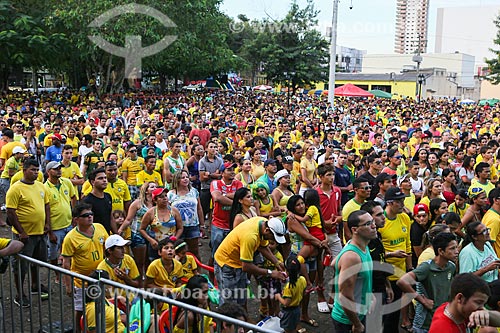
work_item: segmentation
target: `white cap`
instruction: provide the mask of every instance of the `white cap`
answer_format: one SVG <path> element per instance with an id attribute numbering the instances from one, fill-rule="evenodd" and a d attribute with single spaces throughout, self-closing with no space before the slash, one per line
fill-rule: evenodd
<path id="1" fill-rule="evenodd" d="M 268 226 L 271 231 L 272 232 L 277 243 L 282 244 L 286 243 L 286 238 L 284 237 L 287 232 L 284 224 L 280 219 L 276 218 L 270 218 L 268 222 Z"/>
<path id="2" fill-rule="evenodd" d="M 281 178 L 286 176 L 290 176 L 290 175 L 287 170 L 283 169 L 279 171 L 275 174 L 275 179 L 277 183 Z"/>
<path id="3" fill-rule="evenodd" d="M 26 151 L 26 150 L 19 146 L 17 146 L 13 148 L 12 153 L 15 154 L 20 153 L 24 154 Z"/>
<path id="4" fill-rule="evenodd" d="M 119 235 L 112 235 L 108 237 L 105 243 L 105 249 L 108 249 L 115 246 L 124 246 L 130 244 L 130 241 L 124 239 Z"/>

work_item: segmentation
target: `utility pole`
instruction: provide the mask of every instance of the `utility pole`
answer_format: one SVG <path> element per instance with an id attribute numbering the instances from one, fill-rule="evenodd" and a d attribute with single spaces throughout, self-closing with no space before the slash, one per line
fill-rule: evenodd
<path id="1" fill-rule="evenodd" d="M 412 57 L 413 62 L 416 62 L 416 87 L 415 94 L 416 98 L 419 103 L 421 99 L 421 97 L 419 94 L 420 90 L 419 85 L 420 65 L 423 59 L 422 60 L 421 51 L 422 36 L 419 34 L 418 38 L 417 53 Z"/>
<path id="2" fill-rule="evenodd" d="M 330 56 L 329 73 L 328 102 L 333 109 L 334 103 L 335 78 L 336 66 L 336 52 L 337 34 L 337 30 L 338 8 L 339 0 L 333 0 L 333 11 L 332 22 L 331 35 Z"/>

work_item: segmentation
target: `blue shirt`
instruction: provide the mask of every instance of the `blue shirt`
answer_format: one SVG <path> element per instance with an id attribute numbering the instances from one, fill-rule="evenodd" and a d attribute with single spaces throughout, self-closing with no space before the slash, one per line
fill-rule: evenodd
<path id="1" fill-rule="evenodd" d="M 49 161 L 54 161 L 58 162 L 62 161 L 62 154 L 63 146 L 57 147 L 53 145 L 46 150 L 45 160 L 51 162 Z"/>

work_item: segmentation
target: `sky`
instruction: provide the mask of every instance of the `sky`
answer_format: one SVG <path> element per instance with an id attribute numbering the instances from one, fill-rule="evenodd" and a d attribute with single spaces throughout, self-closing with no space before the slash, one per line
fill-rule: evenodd
<path id="1" fill-rule="evenodd" d="M 338 21 L 338 34 L 337 45 L 364 50 L 371 54 L 378 53 L 394 53 L 394 40 L 396 9 L 396 0 L 340 0 L 339 4 Z M 275 19 L 282 19 L 289 9 L 290 0 L 224 0 L 220 9 L 231 17 L 235 17 L 240 14 L 244 14 L 251 19 L 257 19 L 268 17 Z M 476 6 L 483 6 L 500 5 L 500 0 L 430 0 L 428 43 L 428 52 L 434 52 L 437 8 L 445 7 Z M 333 0 L 314 0 L 315 8 L 321 12 L 318 16 L 319 24 L 318 30 L 324 34 L 332 24 Z M 306 5 L 306 0 L 296 0 L 301 7 Z M 352 1 L 352 10 L 350 8 Z"/>

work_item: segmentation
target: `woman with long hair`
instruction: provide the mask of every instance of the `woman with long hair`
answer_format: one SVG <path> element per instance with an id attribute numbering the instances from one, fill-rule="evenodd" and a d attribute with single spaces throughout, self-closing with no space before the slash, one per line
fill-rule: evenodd
<path id="1" fill-rule="evenodd" d="M 200 230 L 200 225 L 204 225 L 204 217 L 202 207 L 200 202 L 199 193 L 190 183 L 189 174 L 185 169 L 174 173 L 172 183 L 172 189 L 168 192 L 167 197 L 172 206 L 173 207 L 178 209 L 183 225 L 183 232 L 181 236 L 187 244 L 188 251 L 200 259 L 198 248 L 199 246 Z"/>
<path id="2" fill-rule="evenodd" d="M 466 212 L 461 220 L 461 224 L 457 234 L 464 238 L 466 237 L 462 230 L 464 228 L 471 222 L 481 222 L 485 210 L 489 203 L 486 193 L 484 189 L 479 187 L 475 188 L 470 186 L 468 193 L 470 200 L 470 205 Z"/>
<path id="3" fill-rule="evenodd" d="M 425 189 L 423 198 L 420 201 L 420 203 L 423 203 L 430 207 L 430 201 L 435 198 L 440 198 L 444 199 L 442 195 L 442 185 L 441 178 L 429 178 L 425 183 Z"/>
<path id="4" fill-rule="evenodd" d="M 300 187 L 299 194 L 302 195 L 309 189 L 313 189 L 318 183 L 317 172 L 317 163 L 314 159 L 315 148 L 313 145 L 305 144 L 304 149 L 304 155 L 300 163 L 301 186 Z"/>
<path id="5" fill-rule="evenodd" d="M 254 179 L 254 180 L 260 178 L 265 172 L 264 164 L 261 158 L 261 153 L 260 149 L 254 148 L 249 151 L 249 153 L 251 160 L 251 172 L 250 172 Z"/>
<path id="6" fill-rule="evenodd" d="M 442 217 L 443 216 L 448 212 L 448 206 L 447 201 L 441 198 L 435 198 L 430 201 L 429 208 L 431 225 L 434 225 L 438 223 L 441 223 Z"/>
<path id="7" fill-rule="evenodd" d="M 442 173 L 442 169 L 439 166 L 439 157 L 437 153 L 433 152 L 429 152 L 427 158 L 427 162 L 428 168 L 425 172 L 425 177 L 440 177 Z"/>
<path id="8" fill-rule="evenodd" d="M 480 277 L 487 282 L 492 282 L 498 279 L 498 269 L 500 266 L 500 262 L 491 244 L 490 229 L 480 222 L 476 221 L 468 224 L 466 230 L 466 237 L 463 243 L 463 247 L 459 255 L 459 273 L 472 273 Z"/>
<path id="9" fill-rule="evenodd" d="M 288 172 L 281 170 L 282 173 L 278 175 L 277 173 L 275 176 L 275 180 L 277 183 L 277 187 L 273 191 L 271 195 L 274 201 L 278 206 L 283 213 L 284 214 L 289 199 L 294 193 L 290 185 L 291 176 Z"/>
<path id="10" fill-rule="evenodd" d="M 243 186 L 249 188 L 249 186 L 255 182 L 256 178 L 252 175 L 251 170 L 252 172 L 252 160 L 248 159 L 244 159 L 242 163 L 240 168 L 240 172 L 236 174 L 235 178 L 243 183 Z"/>
<path id="11" fill-rule="evenodd" d="M 442 186 L 442 190 L 443 188 L 442 194 L 445 200 L 447 201 L 448 205 L 450 205 L 454 202 L 457 191 L 456 182 L 456 172 L 449 168 L 443 169 L 442 176 L 443 181 Z"/>
<path id="12" fill-rule="evenodd" d="M 148 241 L 148 249 L 150 262 L 156 259 L 159 257 L 158 250 L 158 243 L 164 239 L 173 236 L 178 239 L 183 234 L 183 223 L 178 209 L 174 207 L 171 207 L 167 194 L 167 190 L 163 188 L 157 188 L 152 193 L 152 199 L 155 206 L 149 209 L 145 214 L 142 219 L 140 230 L 141 235 Z"/>
<path id="13" fill-rule="evenodd" d="M 279 216 L 282 213 L 274 200 L 270 194 L 268 185 L 262 181 L 258 181 L 252 185 L 251 190 L 254 201 L 254 205 L 257 215 L 268 218 Z"/>
<path id="14" fill-rule="evenodd" d="M 198 333 L 213 332 L 213 327 L 212 318 L 208 316 L 203 316 L 203 323 L 201 323 L 201 319 L 199 314 L 192 311 L 188 311 L 181 307 L 179 307 L 176 313 L 173 321 L 174 325 L 173 333 L 182 333 L 186 332 L 191 333 Z M 180 302 L 196 307 L 202 308 L 208 310 L 208 282 L 206 278 L 199 275 L 195 275 L 189 279 L 181 293 Z M 188 328 L 185 327 L 186 319 L 186 314 L 187 316 Z"/>
<path id="15" fill-rule="evenodd" d="M 105 130 L 105 131 L 104 135 L 102 139 L 104 144 L 103 149 L 104 151 L 104 148 L 110 146 L 111 142 L 111 137 L 114 136 L 114 132 L 115 132 L 114 128 L 112 126 L 108 126 Z"/>
<path id="16" fill-rule="evenodd" d="M 429 168 L 428 162 L 427 159 L 428 155 L 428 151 L 424 148 L 420 148 L 413 157 L 412 160 L 418 162 L 419 166 L 418 177 L 422 179 L 426 178 L 426 172 Z"/>
<path id="17" fill-rule="evenodd" d="M 251 190 L 245 187 L 237 189 L 234 195 L 233 202 L 231 207 L 229 224 L 232 231 L 235 227 L 239 224 L 253 217 L 258 216 L 254 206 L 254 200 L 252 196 Z"/>
<path id="18" fill-rule="evenodd" d="M 461 187 L 462 187 L 467 190 L 470 187 L 472 179 L 474 179 L 475 175 L 474 170 L 475 161 L 476 161 L 474 157 L 470 156 L 465 156 L 464 161 L 463 159 L 463 164 L 459 171 L 459 175 L 461 183 Z"/>
<path id="19" fill-rule="evenodd" d="M 192 155 L 186 162 L 186 166 L 189 172 L 190 177 L 191 185 L 200 192 L 201 188 L 201 182 L 199 178 L 199 167 L 198 169 L 199 162 L 203 157 L 205 153 L 203 146 L 201 144 L 195 143 L 191 149 Z"/>
<path id="20" fill-rule="evenodd" d="M 454 202 L 449 205 L 449 211 L 452 212 L 457 213 L 462 219 L 470 205 L 466 202 L 469 200 L 469 197 L 466 190 L 458 190 L 455 196 Z"/>
<path id="21" fill-rule="evenodd" d="M 449 161 L 450 155 L 447 150 L 439 150 L 439 151 L 437 154 L 439 159 L 438 166 L 441 170 L 447 169 L 450 168 L 450 164 Z"/>
<path id="22" fill-rule="evenodd" d="M 34 157 L 35 159 L 39 160 L 41 152 L 39 142 L 37 138 L 36 137 L 36 132 L 34 127 L 30 126 L 28 126 L 28 127 L 24 133 L 24 135 L 20 142 L 25 145 L 26 149 L 27 149 L 27 153 Z"/>
<path id="23" fill-rule="evenodd" d="M 126 219 L 117 231 L 118 234 L 122 234 L 129 225 L 131 228 L 131 247 L 133 255 L 141 276 L 144 276 L 147 265 L 147 253 L 146 240 L 140 232 L 141 220 L 148 210 L 153 207 L 152 192 L 157 189 L 157 184 L 154 182 L 145 182 L 141 187 L 139 193 L 139 197 L 130 205 Z"/>

